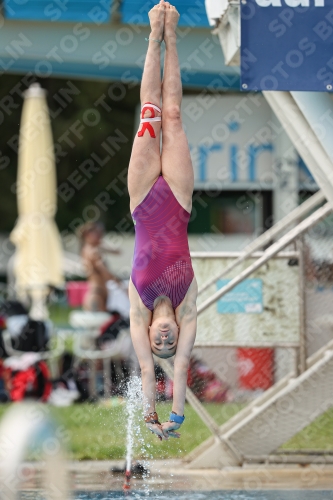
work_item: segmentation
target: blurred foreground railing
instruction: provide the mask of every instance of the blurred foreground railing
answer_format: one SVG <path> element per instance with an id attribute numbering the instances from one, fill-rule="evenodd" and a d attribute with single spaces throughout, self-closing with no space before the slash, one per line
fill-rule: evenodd
<path id="1" fill-rule="evenodd" d="M 24 468 L 24 462 L 32 451 L 38 456 L 41 472 L 41 486 L 45 500 L 65 500 L 69 498 L 69 488 L 65 457 L 55 423 L 47 414 L 48 410 L 45 405 L 31 404 L 26 403 L 22 404 L 16 404 L 9 409 L 1 420 L 0 431 L 0 470 L 1 500 L 17 500 L 21 482 L 25 479 Z"/>

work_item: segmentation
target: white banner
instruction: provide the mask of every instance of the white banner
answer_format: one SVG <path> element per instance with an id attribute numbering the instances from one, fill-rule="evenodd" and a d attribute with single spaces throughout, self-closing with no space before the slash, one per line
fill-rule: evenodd
<path id="1" fill-rule="evenodd" d="M 234 344 L 239 346 L 297 344 L 299 343 L 300 318 L 299 267 L 294 257 L 289 253 L 281 253 L 280 256 L 272 259 L 244 281 L 198 316 L 198 324 L 196 340 L 196 345 L 205 346 L 214 346 Z M 193 252 L 192 261 L 199 288 L 206 283 L 208 279 L 221 273 L 239 254 L 235 253 L 217 257 L 196 257 Z M 235 276 L 235 271 L 205 291 L 198 299 L 198 306 L 229 280 Z M 237 267 L 237 273 L 243 270 L 258 258 L 256 253 L 256 258 L 248 259 Z"/>
<path id="2" fill-rule="evenodd" d="M 216 96 L 212 93 L 204 92 L 196 96 L 184 96 L 182 104 L 182 119 L 189 143 L 194 169 L 196 189 L 249 189 L 254 188 L 262 190 L 274 189 L 277 179 L 275 169 L 279 168 L 276 158 L 282 156 L 281 145 L 284 141 L 277 141 L 285 132 L 273 113 L 265 98 L 260 94 L 234 95 Z M 303 164 L 294 166 L 298 169 L 301 183 L 309 185 L 313 180 Z"/>

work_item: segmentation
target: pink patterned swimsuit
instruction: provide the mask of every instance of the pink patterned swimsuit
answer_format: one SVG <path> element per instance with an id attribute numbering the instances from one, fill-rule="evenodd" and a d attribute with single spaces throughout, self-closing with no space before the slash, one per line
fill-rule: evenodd
<path id="1" fill-rule="evenodd" d="M 135 226 L 135 246 L 131 278 L 144 304 L 148 309 L 153 310 L 154 299 L 163 295 L 170 297 L 174 310 L 182 302 L 194 277 L 189 250 L 187 234 L 187 228 L 190 215 L 178 202 L 169 186 L 162 176 L 160 176 L 144 199 L 135 209 L 132 215 Z"/>

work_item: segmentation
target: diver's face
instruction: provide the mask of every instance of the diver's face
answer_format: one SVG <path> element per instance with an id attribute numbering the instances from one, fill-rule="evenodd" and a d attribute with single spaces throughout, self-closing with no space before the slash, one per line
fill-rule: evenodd
<path id="1" fill-rule="evenodd" d="M 160 357 L 168 357 L 174 354 L 176 350 L 178 339 L 179 329 L 177 324 L 174 320 L 167 317 L 160 317 L 155 320 L 152 323 L 149 330 L 149 335 L 151 347 L 153 353 Z"/>

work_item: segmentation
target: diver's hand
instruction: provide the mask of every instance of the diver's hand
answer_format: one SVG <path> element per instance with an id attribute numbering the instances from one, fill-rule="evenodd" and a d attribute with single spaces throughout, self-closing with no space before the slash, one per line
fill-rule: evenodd
<path id="1" fill-rule="evenodd" d="M 177 422 L 172 422 L 168 421 L 161 424 L 161 426 L 163 430 L 164 433 L 171 437 L 176 438 L 180 438 L 181 434 L 177 432 L 176 431 L 180 428 L 180 424 L 175 423 Z"/>
<path id="2" fill-rule="evenodd" d="M 164 431 L 161 424 L 156 424 L 146 423 L 146 427 L 153 433 L 156 434 L 161 441 L 164 439 L 165 440 L 167 440 L 169 436 L 167 432 Z"/>

